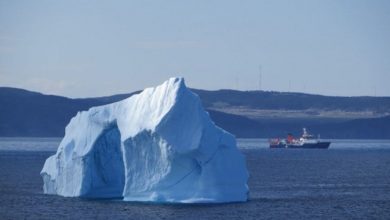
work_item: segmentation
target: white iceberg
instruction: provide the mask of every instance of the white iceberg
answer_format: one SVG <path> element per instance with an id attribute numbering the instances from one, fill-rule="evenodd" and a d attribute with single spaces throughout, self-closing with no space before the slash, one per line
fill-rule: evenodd
<path id="1" fill-rule="evenodd" d="M 65 135 L 55 155 L 47 159 L 41 172 L 44 183 L 43 189 L 45 194 L 56 194 L 68 197 L 107 198 L 122 198 L 127 201 L 174 202 L 180 203 L 225 202 L 246 201 L 248 196 L 248 188 L 247 184 L 248 176 L 245 159 L 236 146 L 236 141 L 234 137 L 214 124 L 202 106 L 199 97 L 186 88 L 183 78 L 172 78 L 157 87 L 146 89 L 139 94 L 115 103 L 92 108 L 87 111 L 80 112 L 73 118 L 67 126 Z"/>

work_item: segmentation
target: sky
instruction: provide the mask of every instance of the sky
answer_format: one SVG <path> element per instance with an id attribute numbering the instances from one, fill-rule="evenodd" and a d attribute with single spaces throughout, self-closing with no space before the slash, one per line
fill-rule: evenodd
<path id="1" fill-rule="evenodd" d="M 81 0 L 77 1 L 42 1 L 0 0 L 0 86 L 13 87 L 70 97 L 96 97 L 130 92 L 157 85 L 174 76 L 184 77 L 188 87 L 211 90 L 226 89 L 288 91 L 340 96 L 390 96 L 390 1 L 386 0 L 266 0 L 245 1 L 215 0 L 184 1 L 180 0 L 108 1 Z"/>

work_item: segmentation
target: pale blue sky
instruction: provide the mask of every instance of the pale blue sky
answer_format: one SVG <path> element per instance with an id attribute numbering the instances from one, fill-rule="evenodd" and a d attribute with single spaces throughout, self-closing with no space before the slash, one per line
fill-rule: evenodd
<path id="1" fill-rule="evenodd" d="M 244 90 L 258 90 L 259 64 L 263 65 L 262 90 L 295 91 L 331 95 L 375 95 L 390 96 L 390 1 L 369 0 L 277 1 L 226 1 L 184 1 L 180 0 L 128 1 L 34 1 L 0 0 L 0 86 L 8 86 L 73 97 L 87 97 L 129 92 L 158 84 L 172 76 L 183 76 L 190 87 L 206 89 L 230 88 Z"/>

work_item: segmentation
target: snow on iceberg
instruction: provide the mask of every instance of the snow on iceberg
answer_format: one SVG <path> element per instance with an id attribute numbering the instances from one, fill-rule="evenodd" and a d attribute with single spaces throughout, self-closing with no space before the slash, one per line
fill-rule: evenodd
<path id="1" fill-rule="evenodd" d="M 187 89 L 182 78 L 172 78 L 155 88 L 148 88 L 139 94 L 115 103 L 92 108 L 87 111 L 79 112 L 66 127 L 65 135 L 59 146 L 56 154 L 47 159 L 41 172 L 44 183 L 43 189 L 45 194 L 56 194 L 69 197 L 106 198 L 122 198 L 127 201 L 173 202 L 182 203 L 221 202 L 247 201 L 248 189 L 247 183 L 248 177 L 245 159 L 236 146 L 236 141 L 234 137 L 214 124 L 202 106 L 198 96 Z"/>

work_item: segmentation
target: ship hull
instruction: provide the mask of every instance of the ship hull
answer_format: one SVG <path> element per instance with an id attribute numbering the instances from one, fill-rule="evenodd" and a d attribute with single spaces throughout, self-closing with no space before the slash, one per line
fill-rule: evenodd
<path id="1" fill-rule="evenodd" d="M 271 143 L 270 148 L 289 148 L 306 149 L 328 149 L 330 145 L 331 142 L 317 142 L 319 143 L 314 143 L 296 144 L 272 144 Z"/>

